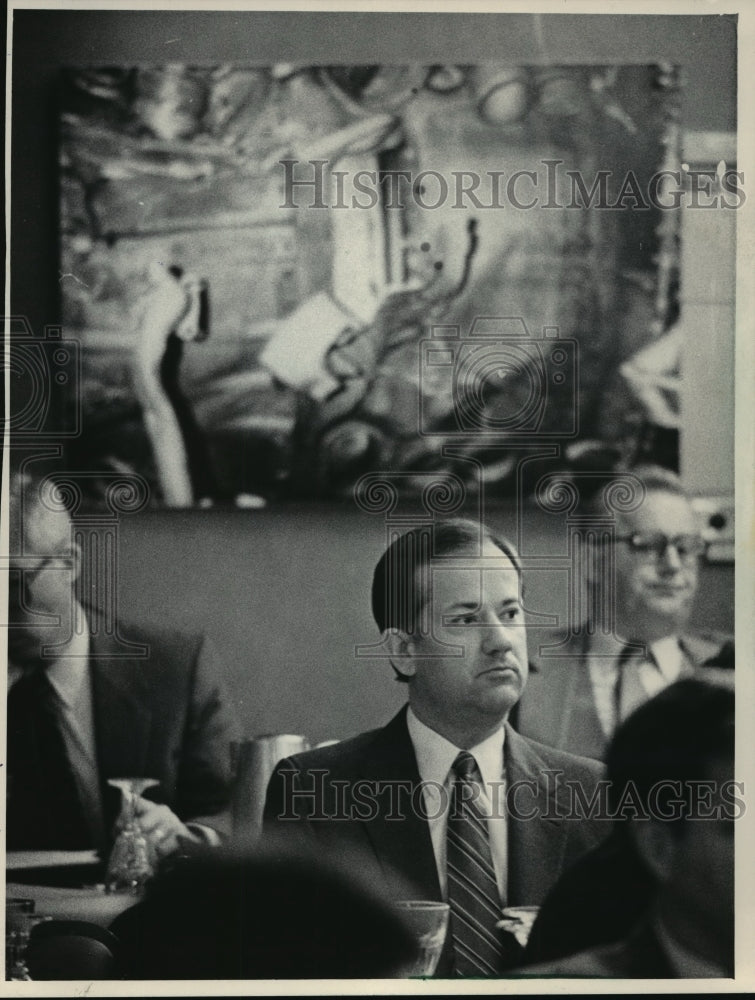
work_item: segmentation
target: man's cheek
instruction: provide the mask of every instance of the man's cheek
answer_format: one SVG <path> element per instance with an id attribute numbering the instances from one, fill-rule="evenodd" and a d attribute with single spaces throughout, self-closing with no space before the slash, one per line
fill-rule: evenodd
<path id="1" fill-rule="evenodd" d="M 633 589 L 637 592 L 642 593 L 648 588 L 654 586 L 659 580 L 659 576 L 650 570 L 639 575 L 635 579 Z"/>

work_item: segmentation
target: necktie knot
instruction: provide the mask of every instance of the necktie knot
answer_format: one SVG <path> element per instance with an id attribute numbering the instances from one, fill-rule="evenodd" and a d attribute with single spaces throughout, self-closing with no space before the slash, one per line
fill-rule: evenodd
<path id="1" fill-rule="evenodd" d="M 452 769 L 456 776 L 463 780 L 474 780 L 479 777 L 479 769 L 474 756 L 467 751 L 460 751 L 453 763 Z"/>
<path id="2" fill-rule="evenodd" d="M 645 652 L 644 644 L 637 642 L 627 643 L 621 649 L 618 659 L 618 667 L 622 668 L 631 661 L 641 658 Z"/>

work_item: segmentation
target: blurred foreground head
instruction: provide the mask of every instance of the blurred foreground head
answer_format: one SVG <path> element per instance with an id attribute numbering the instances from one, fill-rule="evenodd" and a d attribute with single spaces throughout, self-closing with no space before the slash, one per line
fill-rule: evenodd
<path id="1" fill-rule="evenodd" d="M 610 836 L 576 863 L 561 879 L 542 906 L 528 943 L 526 965 L 542 965 L 544 974 L 576 974 L 578 970 L 560 963 L 569 956 L 628 940 L 637 927 L 659 912 L 665 926 L 684 948 L 723 969 L 731 970 L 733 954 L 733 867 L 734 819 L 743 809 L 734 779 L 734 694 L 731 686 L 689 679 L 674 684 L 640 707 L 617 729 L 608 752 L 607 767 L 610 812 L 616 817 Z"/>
<path id="2" fill-rule="evenodd" d="M 118 918 L 112 928 L 123 944 L 126 975 L 130 978 L 167 979 L 382 978 L 394 976 L 414 957 L 415 942 L 386 902 L 338 874 L 297 857 L 216 851 L 181 862 L 157 878 L 144 901 Z"/>
<path id="3" fill-rule="evenodd" d="M 606 761 L 614 812 L 624 816 L 630 844 L 654 883 L 657 908 L 670 933 L 692 952 L 729 969 L 732 965 L 734 924 L 734 820 L 743 813 L 742 789 L 734 780 L 734 690 L 730 687 L 692 679 L 676 682 L 634 712 L 615 733 Z"/>

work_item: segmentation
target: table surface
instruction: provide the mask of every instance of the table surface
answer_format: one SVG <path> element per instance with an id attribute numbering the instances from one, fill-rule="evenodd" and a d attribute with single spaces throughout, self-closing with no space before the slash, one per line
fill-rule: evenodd
<path id="1" fill-rule="evenodd" d="M 22 870 L 45 869 L 49 872 L 54 870 L 57 883 L 59 874 L 65 875 L 65 868 L 86 870 L 90 866 L 93 874 L 99 872 L 97 854 L 93 852 L 27 851 L 23 852 L 9 852 L 6 856 L 6 898 L 34 899 L 36 913 L 59 919 L 74 919 L 88 921 L 106 927 L 120 914 L 138 901 L 138 897 L 131 894 L 107 894 L 103 884 L 55 885 L 34 883 L 33 877 L 24 876 L 21 882 Z"/>
<path id="2" fill-rule="evenodd" d="M 99 863 L 99 854 L 94 850 L 76 851 L 50 850 L 52 851 L 35 850 L 29 851 L 15 851 L 6 853 L 6 870 L 13 870 L 23 868 L 52 867 L 63 867 Z"/>

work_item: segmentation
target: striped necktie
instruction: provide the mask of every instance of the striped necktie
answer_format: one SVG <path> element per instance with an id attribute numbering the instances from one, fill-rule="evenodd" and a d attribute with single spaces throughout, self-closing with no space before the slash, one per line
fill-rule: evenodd
<path id="1" fill-rule="evenodd" d="M 502 917 L 502 906 L 497 885 L 485 816 L 478 802 L 480 774 L 475 758 L 466 751 L 460 751 L 451 767 L 455 777 L 452 788 L 447 833 L 447 856 L 448 900 L 451 912 L 451 927 L 454 947 L 456 974 L 464 976 L 496 976 L 500 970 L 502 950 L 501 937 L 495 925 Z"/>

